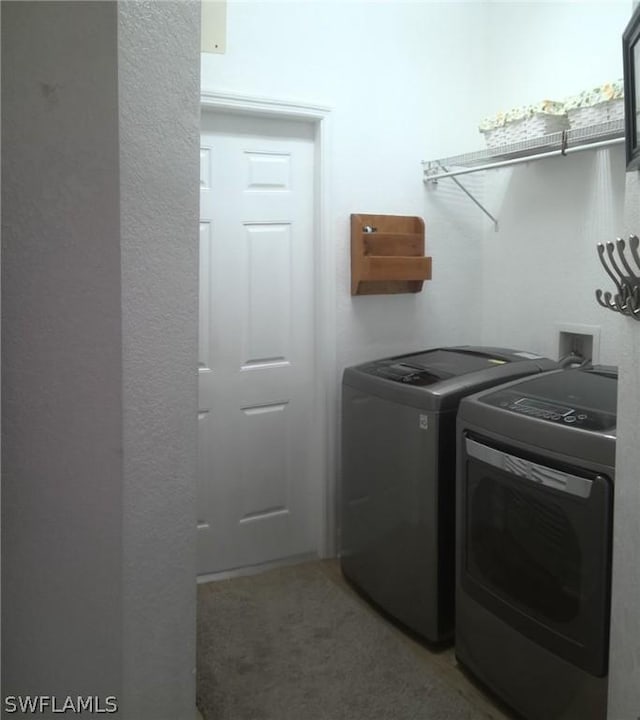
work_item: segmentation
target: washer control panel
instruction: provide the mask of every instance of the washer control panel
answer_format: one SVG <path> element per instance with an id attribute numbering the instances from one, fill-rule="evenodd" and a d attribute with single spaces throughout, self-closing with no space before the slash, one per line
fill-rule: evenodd
<path id="1" fill-rule="evenodd" d="M 564 405 L 541 398 L 522 395 L 516 392 L 504 390 L 494 393 L 482 398 L 482 402 L 508 411 L 559 424 L 578 427 L 582 429 L 599 431 L 615 427 L 616 421 L 615 415 L 581 407 Z"/>

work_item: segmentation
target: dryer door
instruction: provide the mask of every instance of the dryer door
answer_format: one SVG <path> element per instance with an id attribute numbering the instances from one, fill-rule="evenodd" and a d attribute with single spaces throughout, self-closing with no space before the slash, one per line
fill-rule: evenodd
<path id="1" fill-rule="evenodd" d="M 551 466 L 547 460 L 468 435 L 463 439 L 465 468 L 461 500 L 463 509 L 461 576 L 463 588 L 482 605 L 530 639 L 594 675 L 603 676 L 607 672 L 611 542 L 612 488 L 609 478 L 573 468 Z"/>

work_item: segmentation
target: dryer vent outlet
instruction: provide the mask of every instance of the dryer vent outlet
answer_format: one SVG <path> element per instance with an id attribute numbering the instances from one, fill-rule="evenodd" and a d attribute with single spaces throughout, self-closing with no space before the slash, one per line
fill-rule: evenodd
<path id="1" fill-rule="evenodd" d="M 599 328 L 582 326 L 574 327 L 566 325 L 558 328 L 558 356 L 559 360 L 573 356 L 577 358 L 576 365 L 581 357 L 584 360 L 593 362 L 595 364 L 599 362 Z"/>

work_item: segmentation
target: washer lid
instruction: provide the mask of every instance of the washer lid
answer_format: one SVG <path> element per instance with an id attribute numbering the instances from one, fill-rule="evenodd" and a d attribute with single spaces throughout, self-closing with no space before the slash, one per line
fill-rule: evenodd
<path id="1" fill-rule="evenodd" d="M 516 359 L 525 358 L 513 358 L 493 353 L 487 353 L 476 350 L 448 349 L 435 349 L 427 351 L 399 356 L 377 361 L 362 367 L 364 372 L 393 381 L 416 386 L 426 386 L 460 376 L 500 367 Z"/>
<path id="2" fill-rule="evenodd" d="M 476 384 L 482 377 L 489 381 L 483 384 L 496 384 L 497 376 L 512 377 L 551 368 L 555 365 L 540 356 L 526 352 L 501 348 L 466 346 L 439 348 L 391 357 L 362 365 L 357 368 L 360 372 L 405 385 L 425 387 L 447 381 L 449 390 L 460 389 L 455 379 L 465 376 L 474 376 Z M 528 372 L 515 372 L 507 367 L 521 363 L 528 368 Z M 474 384 L 470 378 L 469 383 Z"/>
<path id="3" fill-rule="evenodd" d="M 364 393 L 414 407 L 436 411 L 455 410 L 462 397 L 520 377 L 557 368 L 556 362 L 531 353 L 503 348 L 468 346 L 458 346 L 445 348 L 436 348 L 388 358 L 347 368 L 343 374 L 343 384 Z"/>
<path id="4" fill-rule="evenodd" d="M 439 379 L 445 379 L 497 367 L 512 362 L 526 359 L 504 351 L 488 352 L 483 350 L 471 348 L 453 348 L 449 349 L 436 349 L 424 352 L 392 358 L 401 365 L 415 368 L 419 370 L 425 370 Z"/>

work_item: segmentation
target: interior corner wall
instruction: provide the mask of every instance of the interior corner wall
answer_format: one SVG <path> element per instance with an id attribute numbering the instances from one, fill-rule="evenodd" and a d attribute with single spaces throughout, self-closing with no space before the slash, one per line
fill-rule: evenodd
<path id="1" fill-rule="evenodd" d="M 122 270 L 124 487 L 123 498 L 123 638 L 125 715 L 132 720 L 190 720 L 195 710 L 195 661 L 196 557 L 195 497 L 197 418 L 197 366 L 199 158 L 200 93 L 199 88 L 200 4 L 193 1 L 143 3 L 135 0 L 119 3 L 118 34 L 120 137 Z"/>
<path id="2" fill-rule="evenodd" d="M 120 696 L 122 656 L 121 612 L 122 412 L 117 64 L 117 4 L 108 2 L 2 2 L 2 678 L 4 695 L 55 695 Z"/>

